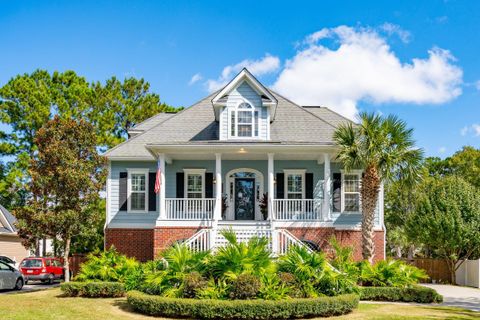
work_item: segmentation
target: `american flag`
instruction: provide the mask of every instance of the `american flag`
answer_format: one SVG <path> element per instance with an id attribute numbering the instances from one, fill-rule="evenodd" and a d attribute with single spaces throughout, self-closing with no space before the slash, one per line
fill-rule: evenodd
<path id="1" fill-rule="evenodd" d="M 157 195 L 160 191 L 161 185 L 161 176 L 160 161 L 158 161 L 157 166 L 156 178 L 155 182 L 154 191 Z"/>

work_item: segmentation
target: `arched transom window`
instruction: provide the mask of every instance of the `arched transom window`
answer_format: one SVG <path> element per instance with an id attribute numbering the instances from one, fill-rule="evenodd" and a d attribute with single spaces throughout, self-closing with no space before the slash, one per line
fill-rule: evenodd
<path id="1" fill-rule="evenodd" d="M 258 111 L 253 108 L 252 105 L 246 102 L 243 102 L 238 105 L 236 109 L 231 111 L 231 118 L 230 135 L 233 137 L 258 137 L 259 133 L 259 115 Z"/>

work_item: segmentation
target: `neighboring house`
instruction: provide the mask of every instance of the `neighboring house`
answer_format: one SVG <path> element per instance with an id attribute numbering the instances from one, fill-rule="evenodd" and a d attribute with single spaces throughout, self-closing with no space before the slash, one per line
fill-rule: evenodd
<path id="1" fill-rule="evenodd" d="M 195 250 L 203 250 L 222 245 L 226 240 L 217 231 L 231 227 L 242 241 L 256 235 L 270 238 L 272 252 L 281 254 L 292 244 L 300 241 L 321 249 L 328 249 L 328 240 L 334 235 L 342 244 L 355 246 L 355 258 L 361 258 L 361 243 L 360 182 L 362 171 L 345 172 L 335 158 L 338 150 L 332 138 L 334 132 L 339 125 L 349 120 L 324 107 L 302 107 L 263 86 L 257 79 L 244 69 L 225 87 L 177 114 L 159 114 L 135 126 L 130 132 L 132 138 L 106 152 L 109 163 L 109 173 L 107 185 L 107 213 L 105 229 L 106 247 L 114 245 L 119 251 L 142 260 L 152 259 L 162 250 L 177 241 L 184 241 Z M 376 259 L 384 259 L 385 235 L 383 220 L 383 188 L 376 213 L 375 231 Z M 161 187 L 158 194 L 154 193 L 157 165 L 160 169 Z M 264 193 L 268 193 L 268 210 L 263 214 L 261 204 Z"/>
<path id="2" fill-rule="evenodd" d="M 17 230 L 15 226 L 16 219 L 10 212 L 0 205 L 0 256 L 6 256 L 18 262 L 29 256 L 29 251 L 22 245 L 21 240 L 17 233 Z"/>

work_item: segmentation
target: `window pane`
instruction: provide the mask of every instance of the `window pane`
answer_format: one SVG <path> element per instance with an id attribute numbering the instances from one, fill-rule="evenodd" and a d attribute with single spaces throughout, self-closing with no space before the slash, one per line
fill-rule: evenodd
<path id="1" fill-rule="evenodd" d="M 290 192 L 302 192 L 302 175 L 300 174 L 289 174 L 287 180 L 287 191 Z"/>
<path id="2" fill-rule="evenodd" d="M 198 174 L 189 174 L 187 180 L 187 191 L 190 192 L 201 192 L 202 190 L 202 175 Z"/>
<path id="3" fill-rule="evenodd" d="M 240 108 L 246 109 L 250 109 L 253 107 L 248 103 L 244 103 L 246 102 L 242 103 L 237 107 Z"/>
<path id="4" fill-rule="evenodd" d="M 235 136 L 235 113 L 233 110 L 231 113 L 231 136 Z"/>
<path id="5" fill-rule="evenodd" d="M 288 193 L 287 198 L 290 199 L 302 199 L 302 194 L 300 193 Z"/>
<path id="6" fill-rule="evenodd" d="M 356 175 L 345 175 L 344 178 L 345 185 L 344 187 L 345 192 L 359 192 L 360 186 L 360 181 L 358 176 Z"/>
<path id="7" fill-rule="evenodd" d="M 251 124 L 249 125 L 238 125 L 238 136 L 241 137 L 251 137 L 252 135 L 252 126 Z"/>
<path id="8" fill-rule="evenodd" d="M 259 116 L 258 111 L 256 111 L 254 112 L 255 126 L 255 136 L 258 136 L 259 134 Z"/>
<path id="9" fill-rule="evenodd" d="M 360 211 L 359 204 L 360 206 L 359 198 L 360 200 L 360 196 L 357 192 L 357 194 L 345 194 L 345 211 L 352 212 L 358 212 Z"/>
<path id="10" fill-rule="evenodd" d="M 188 193 L 187 198 L 202 198 L 202 194 L 200 193 Z"/>
<path id="11" fill-rule="evenodd" d="M 250 124 L 251 126 L 252 120 L 252 112 L 248 111 L 238 111 L 238 123 L 241 124 Z"/>
<path id="12" fill-rule="evenodd" d="M 131 195 L 131 210 L 145 210 L 145 193 L 138 193 L 132 192 Z"/>
<path id="13" fill-rule="evenodd" d="M 145 191 L 145 188 L 146 178 L 145 174 L 132 174 L 131 177 L 131 187 L 132 191 Z"/>

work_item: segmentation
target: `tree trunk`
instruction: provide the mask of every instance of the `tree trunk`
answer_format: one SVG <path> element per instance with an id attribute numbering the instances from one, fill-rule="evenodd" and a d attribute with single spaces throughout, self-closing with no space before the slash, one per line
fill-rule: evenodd
<path id="1" fill-rule="evenodd" d="M 69 256 L 71 240 L 68 236 L 65 240 L 64 255 L 64 279 L 65 282 L 69 282 L 70 280 L 70 275 Z"/>
<path id="2" fill-rule="evenodd" d="M 398 246 L 395 246 L 396 257 L 397 259 L 401 259 L 402 257 L 402 247 L 400 245 L 396 245 Z"/>
<path id="3" fill-rule="evenodd" d="M 450 259 L 446 259 L 448 270 L 449 268 L 450 276 L 450 281 L 452 285 L 455 285 L 456 283 L 456 270 L 455 266 L 457 262 Z"/>
<path id="4" fill-rule="evenodd" d="M 362 180 L 361 192 L 362 208 L 362 253 L 363 259 L 368 260 L 372 265 L 375 252 L 374 237 L 374 228 L 375 210 L 378 199 L 378 197 L 380 186 L 380 179 L 377 170 L 374 166 L 368 166 L 365 171 Z"/>

